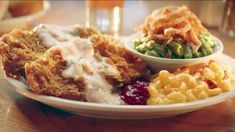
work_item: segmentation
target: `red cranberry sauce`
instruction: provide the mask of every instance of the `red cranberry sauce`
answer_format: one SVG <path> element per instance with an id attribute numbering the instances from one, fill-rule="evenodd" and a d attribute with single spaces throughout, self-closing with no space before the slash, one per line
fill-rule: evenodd
<path id="1" fill-rule="evenodd" d="M 147 100 L 149 97 L 150 96 L 148 90 L 147 91 L 148 83 L 144 81 L 135 81 L 135 82 L 130 84 L 124 85 L 124 88 L 123 86 L 122 91 L 120 95 L 122 100 L 126 103 L 130 105 L 146 105 Z"/>

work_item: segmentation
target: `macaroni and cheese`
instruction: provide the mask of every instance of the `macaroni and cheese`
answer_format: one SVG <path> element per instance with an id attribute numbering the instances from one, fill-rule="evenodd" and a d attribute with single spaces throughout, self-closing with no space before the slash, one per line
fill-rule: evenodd
<path id="1" fill-rule="evenodd" d="M 170 73 L 165 70 L 160 71 L 157 77 L 151 81 L 149 85 L 148 90 L 150 94 L 150 97 L 146 103 L 150 105 L 163 104 L 177 103 L 184 102 L 188 102 L 198 100 L 217 95 L 230 90 L 231 75 L 231 71 L 226 67 L 219 64 L 213 61 L 206 64 L 199 64 L 192 66 L 183 67 L 179 69 L 174 73 Z"/>

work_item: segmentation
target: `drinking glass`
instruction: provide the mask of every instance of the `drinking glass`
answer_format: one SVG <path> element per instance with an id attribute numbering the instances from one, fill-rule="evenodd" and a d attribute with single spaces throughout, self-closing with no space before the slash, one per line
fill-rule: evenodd
<path id="1" fill-rule="evenodd" d="M 227 35 L 231 37 L 235 37 L 235 1 L 231 0 L 227 0 L 225 6 L 224 14 L 223 17 L 222 22 L 220 26 L 220 31 Z"/>
<path id="2" fill-rule="evenodd" d="M 98 28 L 102 33 L 110 34 L 115 36 L 117 37 L 120 33 L 122 30 L 122 12 L 123 0 L 87 0 L 86 3 L 86 25 L 87 27 L 94 26 Z"/>

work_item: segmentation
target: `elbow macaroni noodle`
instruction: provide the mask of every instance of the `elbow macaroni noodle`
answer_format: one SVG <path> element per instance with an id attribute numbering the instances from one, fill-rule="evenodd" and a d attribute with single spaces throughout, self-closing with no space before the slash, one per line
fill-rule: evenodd
<path id="1" fill-rule="evenodd" d="M 213 61 L 212 61 L 207 64 L 200 64 L 192 66 L 180 68 L 174 73 L 170 73 L 165 70 L 160 71 L 158 76 L 150 82 L 148 89 L 150 94 L 150 98 L 148 99 L 147 104 L 151 105 L 162 104 L 169 104 L 173 103 L 188 102 L 203 99 L 209 97 L 218 95 L 222 93 L 230 90 L 230 84 L 232 75 L 230 70 L 227 67 L 220 65 Z"/>

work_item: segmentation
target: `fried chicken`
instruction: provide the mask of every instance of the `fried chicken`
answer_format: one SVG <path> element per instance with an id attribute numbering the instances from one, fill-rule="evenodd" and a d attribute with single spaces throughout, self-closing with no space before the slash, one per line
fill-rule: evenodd
<path id="1" fill-rule="evenodd" d="M 8 34 L 3 35 L 0 39 L 0 53 L 2 57 L 2 60 L 3 66 L 6 76 L 14 78 L 19 80 L 23 77 L 24 79 L 25 75 L 24 68 L 25 63 L 33 61 L 37 59 L 43 55 L 45 51 L 49 48 L 42 44 L 42 40 L 39 36 L 36 27 L 35 30 L 27 31 L 20 30 L 18 29 L 13 31 Z M 93 28 L 87 28 L 80 26 L 75 26 L 73 31 L 71 34 L 78 37 L 87 38 L 94 34 L 98 34 L 100 32 L 99 31 L 92 27 Z"/>
<path id="2" fill-rule="evenodd" d="M 64 78 L 61 76 L 61 72 L 66 68 L 66 63 L 63 59 L 60 52 L 57 50 L 51 49 L 53 50 L 48 50 L 44 55 L 43 57 L 34 61 L 29 62 L 25 64 L 25 71 L 28 84 L 32 91 L 38 94 L 46 95 L 50 95 L 58 97 L 76 100 L 84 100 L 84 98 L 82 94 L 81 94 L 83 90 L 83 82 L 78 80 L 76 81 L 70 78 Z"/>
<path id="3" fill-rule="evenodd" d="M 76 79 L 67 77 L 64 77 L 62 73 L 65 69 L 69 67 L 69 64 L 64 59 L 60 50 L 56 47 L 52 47 L 46 52 L 44 56 L 40 58 L 35 61 L 30 62 L 25 65 L 25 71 L 28 84 L 32 91 L 38 94 L 49 95 L 64 98 L 76 100 L 87 100 L 85 91 L 87 91 L 85 88 L 86 83 L 84 77 L 87 73 L 84 72 L 81 77 Z M 101 35 L 92 35 L 90 39 L 93 45 L 94 52 L 94 56 L 101 56 L 108 59 L 110 64 L 114 65 L 118 72 L 120 76 L 116 77 L 110 76 L 105 76 L 107 80 L 112 86 L 116 87 L 125 84 L 129 83 L 134 80 L 140 77 L 149 77 L 149 71 L 147 67 L 141 59 L 134 56 L 123 47 L 120 43 L 109 36 Z"/>
<path id="4" fill-rule="evenodd" d="M 100 54 L 101 56 L 110 58 L 117 67 L 121 74 L 123 82 L 125 83 L 129 83 L 139 77 L 149 78 L 148 77 L 150 73 L 149 72 L 149 71 L 144 63 L 142 59 L 136 57 L 131 53 L 127 50 L 125 48 L 122 44 L 113 38 L 109 36 L 105 35 L 93 35 L 92 37 L 91 35 L 91 40 L 94 44 L 94 48 L 96 52 Z"/>
<path id="5" fill-rule="evenodd" d="M 0 53 L 2 57 L 2 60 L 3 66 L 6 76 L 15 78 L 16 79 L 20 79 L 21 77 L 25 77 L 24 68 L 24 64 L 28 62 L 33 61 L 40 57 L 46 50 L 44 46 L 40 44 L 40 41 L 36 34 L 30 31 L 15 30 L 10 33 L 2 36 L 0 42 Z"/>
<path id="6" fill-rule="evenodd" d="M 0 53 L 2 60 L 3 66 L 6 76 L 14 78 L 19 80 L 26 79 L 28 85 L 31 90 L 37 94 L 53 96 L 75 100 L 105 103 L 120 103 L 120 98 L 117 91 L 114 96 L 111 97 L 116 88 L 142 77 L 148 78 L 150 73 L 147 67 L 141 59 L 134 56 L 128 51 L 124 47 L 121 43 L 110 36 L 100 34 L 100 32 L 93 27 L 89 28 L 78 26 L 66 28 L 62 27 L 47 25 L 41 25 L 30 31 L 15 30 L 8 34 L 4 35 L 0 38 Z M 86 64 L 84 64 L 80 67 L 74 66 L 75 70 L 83 69 L 77 78 L 64 75 L 73 62 L 73 61 L 68 60 L 72 58 L 65 58 L 64 51 L 69 53 L 80 64 L 79 56 L 86 55 L 87 52 L 91 52 L 83 61 L 90 58 L 92 59 Z M 73 48 L 66 49 L 66 46 L 80 40 L 89 41 L 90 46 L 85 53 L 83 49 L 78 49 L 83 43 L 79 46 L 80 43 L 76 43 Z M 86 78 L 87 74 L 91 75 L 94 74 L 94 83 L 90 79 L 92 78 Z M 87 88 L 89 84 L 92 85 L 91 89 Z M 105 95 L 110 94 L 110 98 Z M 65 48 L 65 50 L 61 50 L 60 48 Z M 75 55 L 72 51 L 76 51 Z M 83 53 L 80 53 L 79 50 Z"/>

